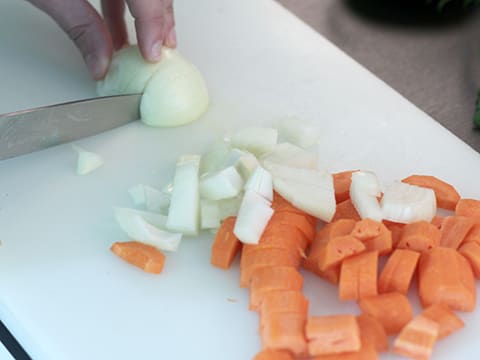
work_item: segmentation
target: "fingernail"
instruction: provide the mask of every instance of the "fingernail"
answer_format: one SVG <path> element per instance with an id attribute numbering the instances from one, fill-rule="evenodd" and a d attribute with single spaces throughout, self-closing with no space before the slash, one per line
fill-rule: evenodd
<path id="1" fill-rule="evenodd" d="M 175 28 L 172 28 L 168 34 L 166 40 L 166 44 L 168 47 L 175 48 L 177 43 L 177 38 Z"/>
<path id="2" fill-rule="evenodd" d="M 97 55 L 93 54 L 90 54 L 86 55 L 85 60 L 87 67 L 92 77 L 96 80 L 102 79 L 104 76 L 107 70 L 109 63 L 109 62 L 108 58 L 104 57 L 98 57 Z"/>
<path id="3" fill-rule="evenodd" d="M 151 49 L 151 56 L 153 61 L 157 61 L 160 60 L 162 48 L 162 42 L 160 41 L 156 41 L 158 42 L 155 42 Z"/>

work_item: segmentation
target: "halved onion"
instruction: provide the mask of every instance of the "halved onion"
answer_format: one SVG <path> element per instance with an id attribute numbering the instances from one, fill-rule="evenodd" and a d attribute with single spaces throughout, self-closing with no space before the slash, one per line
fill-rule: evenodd
<path id="1" fill-rule="evenodd" d="M 377 197 L 381 195 L 380 185 L 376 176 L 374 173 L 365 171 L 357 171 L 352 174 L 352 180 L 350 188 L 350 197 L 353 205 L 362 219 L 367 218 L 377 221 L 382 221 L 383 215 Z"/>

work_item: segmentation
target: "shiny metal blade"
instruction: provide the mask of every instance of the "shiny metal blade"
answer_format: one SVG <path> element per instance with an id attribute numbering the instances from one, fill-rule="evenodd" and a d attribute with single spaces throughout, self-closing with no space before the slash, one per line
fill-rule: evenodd
<path id="1" fill-rule="evenodd" d="M 59 104 L 17 112 L 0 115 L 0 160 L 9 158 L 44 149 L 56 145 L 68 142 L 109 130 L 139 119 L 139 109 L 141 94 L 123 95 L 96 98 Z"/>

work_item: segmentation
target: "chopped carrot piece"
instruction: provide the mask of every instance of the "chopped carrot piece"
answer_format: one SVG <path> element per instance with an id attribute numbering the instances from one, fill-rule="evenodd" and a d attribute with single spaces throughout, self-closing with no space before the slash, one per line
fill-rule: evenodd
<path id="1" fill-rule="evenodd" d="M 453 248 L 457 249 L 467 235 L 475 224 L 475 220 L 471 218 L 463 216 L 447 216 L 442 223 L 440 230 L 441 234 L 440 241 L 440 246 Z"/>
<path id="2" fill-rule="evenodd" d="M 476 290 L 475 281 L 471 266 L 465 258 L 453 248 L 436 247 L 430 251 L 422 253 L 418 266 L 418 291 L 421 302 L 424 307 L 437 303 L 443 304 L 449 306 L 453 309 L 461 311 L 473 311 L 476 303 Z"/>
<path id="3" fill-rule="evenodd" d="M 348 258 L 343 261 L 341 267 L 339 283 L 339 300 L 356 300 L 371 296 L 377 295 L 377 281 L 378 259 L 378 251 L 372 251 L 359 254 Z"/>
<path id="4" fill-rule="evenodd" d="M 480 243 L 473 241 L 467 242 L 462 245 L 458 251 L 465 257 L 470 264 L 474 274 L 477 279 L 480 279 Z"/>
<path id="5" fill-rule="evenodd" d="M 352 219 L 356 221 L 357 221 L 361 220 L 360 216 L 354 206 L 350 199 L 349 199 L 337 204 L 336 209 L 336 211 L 334 217 L 332 218 L 332 222 L 336 221 L 340 219 Z"/>
<path id="6" fill-rule="evenodd" d="M 283 242 L 290 243 L 294 243 L 303 250 L 305 250 L 311 241 L 305 237 L 301 231 L 294 226 L 281 224 L 277 224 L 274 226 L 267 226 L 264 231 L 259 241 L 259 244 L 271 242 L 269 243 L 277 243 Z"/>
<path id="7" fill-rule="evenodd" d="M 415 272 L 420 255 L 418 252 L 404 249 L 396 249 L 388 259 L 379 277 L 378 284 L 378 289 L 379 293 L 398 292 L 406 295 Z"/>
<path id="8" fill-rule="evenodd" d="M 353 236 L 349 235 L 339 236 L 332 239 L 324 247 L 319 259 L 318 265 L 320 269 L 320 271 L 324 271 L 334 266 L 338 265 L 345 259 L 356 254 L 363 252 L 365 249 L 365 245 L 359 240 Z"/>
<path id="9" fill-rule="evenodd" d="M 392 239 L 392 248 L 396 248 L 401 238 L 405 224 L 398 223 L 385 220 L 383 222 L 386 227 L 390 230 Z"/>
<path id="10" fill-rule="evenodd" d="M 314 216 L 308 214 L 302 210 L 299 209 L 289 202 L 276 192 L 274 190 L 273 199 L 271 206 L 274 211 L 274 213 L 278 213 L 283 212 L 300 214 L 305 216 L 313 226 L 317 226 L 316 225 L 318 221 Z"/>
<path id="11" fill-rule="evenodd" d="M 324 355 L 312 357 L 311 360 L 377 360 L 378 356 L 376 350 L 370 345 L 362 345 L 360 351 L 352 352 L 347 352 L 336 354 Z"/>
<path id="12" fill-rule="evenodd" d="M 457 204 L 455 210 L 455 215 L 460 216 L 474 217 L 477 221 L 480 221 L 480 200 L 470 199 L 460 199 Z"/>
<path id="13" fill-rule="evenodd" d="M 464 327 L 464 323 L 448 306 L 441 304 L 433 304 L 424 310 L 421 315 L 437 323 L 439 327 L 438 336 L 438 340 L 446 337 L 452 333 Z"/>
<path id="14" fill-rule="evenodd" d="M 437 215 L 435 215 L 431 221 L 431 223 L 435 226 L 440 229 L 440 228 L 445 217 Z"/>
<path id="15" fill-rule="evenodd" d="M 316 235 L 312 244 L 313 246 L 317 243 L 326 244 L 333 238 L 350 234 L 354 227 L 356 223 L 356 221 L 352 219 L 340 219 L 327 224 L 318 231 Z"/>
<path id="16" fill-rule="evenodd" d="M 463 242 L 465 243 L 470 242 L 476 242 L 480 244 L 480 223 L 476 223 L 472 228 L 468 234 L 466 236 Z"/>
<path id="17" fill-rule="evenodd" d="M 380 223 L 379 231 L 378 235 L 372 238 L 367 239 L 363 241 L 367 251 L 378 251 L 380 256 L 384 255 L 388 255 L 392 250 L 392 233 L 384 224 Z"/>
<path id="18" fill-rule="evenodd" d="M 307 321 L 306 330 L 306 334 L 308 341 L 308 351 L 311 356 L 333 354 L 352 351 L 357 351 L 361 349 L 361 344 L 359 328 L 355 316 L 351 315 L 333 315 L 329 316 L 310 317 Z"/>
<path id="19" fill-rule="evenodd" d="M 294 356 L 289 352 L 288 351 L 280 350 L 272 350 L 266 349 L 268 350 L 262 350 L 261 352 L 257 353 L 253 360 L 295 360 Z"/>
<path id="20" fill-rule="evenodd" d="M 388 340 L 387 335 L 383 326 L 377 319 L 370 315 L 366 314 L 362 314 L 357 317 L 357 322 L 359 327 L 361 340 L 362 344 L 370 344 L 376 351 L 381 352 L 388 351 Z"/>
<path id="21" fill-rule="evenodd" d="M 356 238 L 363 241 L 371 239 L 379 235 L 381 231 L 381 223 L 371 219 L 367 218 L 357 221 L 351 233 Z"/>
<path id="22" fill-rule="evenodd" d="M 434 191 L 437 202 L 438 207 L 450 210 L 454 210 L 457 203 L 460 199 L 460 195 L 453 186 L 433 176 L 419 175 L 412 175 L 402 180 L 402 182 L 432 189 Z"/>
<path id="23" fill-rule="evenodd" d="M 273 227 L 279 224 L 289 225 L 295 227 L 302 232 L 307 239 L 311 242 L 315 236 L 316 232 L 316 227 L 311 224 L 304 215 L 295 213 L 278 212 L 274 212 L 274 213 L 266 227 Z"/>
<path id="24" fill-rule="evenodd" d="M 349 199 L 351 194 L 349 194 L 351 182 L 352 173 L 358 170 L 351 170 L 349 171 L 345 171 L 333 174 L 334 187 L 336 202 L 339 203 Z"/>
<path id="25" fill-rule="evenodd" d="M 254 271 L 251 278 L 250 291 L 250 310 L 258 310 L 264 296 L 268 291 L 275 290 L 301 290 L 303 286 L 303 277 L 294 267 L 282 266 L 271 266 L 269 267 L 261 267 Z"/>
<path id="26" fill-rule="evenodd" d="M 264 318 L 268 318 L 270 313 L 277 312 L 288 312 L 292 313 L 297 312 L 307 315 L 309 304 L 308 300 L 301 291 L 293 290 L 272 290 L 265 293 L 262 299 L 259 311 L 261 322 Z"/>
<path id="27" fill-rule="evenodd" d="M 402 249 L 408 249 L 416 251 L 423 252 L 431 249 L 439 245 L 440 241 L 440 231 L 437 227 L 430 223 L 426 221 L 419 221 L 413 223 L 407 224 L 403 229 L 401 238 L 397 245 L 397 248 Z"/>
<path id="28" fill-rule="evenodd" d="M 289 252 L 290 256 L 291 256 L 293 261 L 297 264 L 301 263 L 303 251 L 299 246 L 295 246 L 295 244 L 289 244 L 285 242 L 277 243 L 279 242 L 274 240 L 271 242 L 269 241 L 265 243 L 257 244 L 259 245 L 253 244 L 243 244 L 241 257 L 240 264 L 241 268 L 243 268 L 245 262 L 248 258 L 252 252 L 257 252 L 262 249 L 264 250 L 271 249 L 283 249 Z"/>
<path id="29" fill-rule="evenodd" d="M 127 242 L 116 242 L 112 244 L 111 251 L 121 258 L 129 263 L 142 269 L 143 271 L 151 273 L 158 274 L 162 272 L 165 261 L 165 255 L 159 250 L 156 247 L 135 241 L 131 241 Z"/>
<path id="30" fill-rule="evenodd" d="M 413 359 L 424 360 L 428 360 L 432 353 L 434 344 L 435 344 L 438 334 L 438 324 L 435 322 L 421 315 L 411 320 L 402 330 L 394 342 L 393 348 L 393 352 Z"/>
<path id="31" fill-rule="evenodd" d="M 363 312 L 372 316 L 380 322 L 388 335 L 396 334 L 412 319 L 413 315 L 412 309 L 407 297 L 403 294 L 394 292 L 395 293 L 388 293 L 361 299 L 360 298 L 359 305 Z"/>
<path id="32" fill-rule="evenodd" d="M 227 217 L 222 223 L 216 235 L 212 248 L 210 261 L 212 265 L 222 269 L 229 269 L 234 259 L 241 248 L 242 244 L 234 234 L 233 229 L 235 225 L 236 217 Z"/>
<path id="33" fill-rule="evenodd" d="M 273 312 L 269 314 L 268 318 L 263 319 L 263 326 L 261 329 L 261 339 L 263 349 L 285 350 L 291 352 L 296 355 L 302 355 L 307 353 L 307 343 L 304 332 L 306 321 L 306 314 L 296 313 Z"/>

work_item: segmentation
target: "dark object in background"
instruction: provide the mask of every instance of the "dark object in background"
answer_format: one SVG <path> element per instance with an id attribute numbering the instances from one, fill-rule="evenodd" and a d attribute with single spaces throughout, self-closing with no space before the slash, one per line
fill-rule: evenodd
<path id="1" fill-rule="evenodd" d="M 473 119 L 474 124 L 477 129 L 480 129 L 480 89 L 477 93 L 477 97 L 476 102 L 475 111 Z"/>

